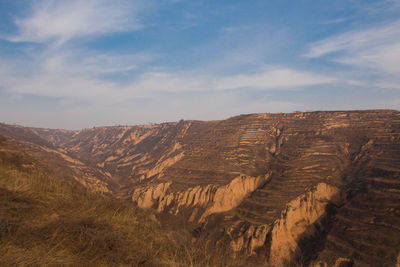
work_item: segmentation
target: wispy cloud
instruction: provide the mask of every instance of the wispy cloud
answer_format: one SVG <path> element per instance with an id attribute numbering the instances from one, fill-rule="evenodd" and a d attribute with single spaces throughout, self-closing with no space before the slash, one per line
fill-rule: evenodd
<path id="1" fill-rule="evenodd" d="M 191 72 L 149 71 L 136 74 L 136 78 L 129 82 L 121 84 L 115 81 L 106 80 L 101 76 L 106 72 L 116 72 L 120 73 L 134 68 L 133 61 L 130 65 L 126 60 L 126 65 L 121 65 L 109 56 L 100 56 L 101 59 L 82 56 L 79 61 L 73 60 L 65 54 L 58 54 L 45 59 L 37 58 L 37 69 L 34 75 L 26 76 L 23 71 L 12 70 L 4 66 L 0 69 L 0 76 L 5 77 L 3 84 L 7 91 L 14 94 L 25 94 L 75 99 L 103 103 L 116 103 L 137 97 L 150 96 L 160 93 L 199 92 L 211 91 L 251 89 L 256 90 L 292 90 L 300 87 L 331 83 L 336 80 L 327 76 L 314 73 L 285 68 L 270 67 L 256 70 L 253 74 L 241 74 L 225 76 L 221 76 L 210 73 L 199 74 Z M 98 67 L 98 60 L 102 60 L 102 66 Z"/>
<path id="2" fill-rule="evenodd" d="M 362 30 L 346 32 L 338 35 L 321 40 L 310 45 L 309 50 L 305 57 L 314 58 L 325 58 L 332 61 L 352 67 L 360 75 L 364 72 L 364 79 L 362 84 L 372 86 L 383 88 L 390 88 L 394 89 L 399 88 L 400 82 L 400 19 L 389 24 L 382 26 Z"/>
<path id="3" fill-rule="evenodd" d="M 361 3 L 361 4 L 360 8 L 367 12 L 365 13 L 371 15 L 377 14 L 380 14 L 387 15 L 391 13 L 398 12 L 400 9 L 400 0 L 380 0 L 382 1 L 378 1 L 365 5 L 364 1 L 359 2 Z"/>
<path id="4" fill-rule="evenodd" d="M 121 32 L 141 29 L 143 27 L 137 19 L 140 4 L 136 1 L 120 0 L 115 1 L 97 0 L 81 0 L 61 1 L 45 0 L 47 1 L 35 2 L 37 5 L 32 6 L 32 11 L 30 15 L 24 18 L 18 18 L 14 20 L 19 29 L 18 35 L 8 37 L 8 40 L 16 42 L 46 42 L 53 41 L 57 44 L 61 44 L 75 37 L 104 34 L 114 32 Z"/>
<path id="5" fill-rule="evenodd" d="M 183 2 L 173 8 L 181 7 L 181 12 L 172 12 L 169 6 L 174 0 L 149 5 L 142 0 L 73 0 L 67 1 L 45 0 L 34 0 L 24 16 L 13 19 L 17 31 L 7 39 L 13 42 L 33 42 L 45 45 L 18 44 L 13 51 L 21 55 L 0 58 L 0 93 L 3 110 L 8 99 L 32 99 L 51 106 L 52 113 L 60 102 L 62 106 L 57 114 L 66 117 L 72 124 L 81 119 L 81 126 L 88 125 L 88 121 L 98 120 L 100 124 L 108 124 L 123 117 L 125 121 L 146 122 L 142 120 L 174 120 L 181 118 L 215 119 L 240 113 L 253 112 L 302 110 L 309 107 L 305 100 L 319 102 L 312 97 L 307 100 L 304 96 L 309 92 L 322 92 L 347 84 L 360 88 L 369 82 L 359 77 L 341 77 L 338 68 L 325 67 L 323 72 L 311 64 L 303 64 L 305 57 L 297 57 L 298 50 L 291 48 L 304 46 L 299 42 L 288 27 L 276 28 L 267 23 L 239 21 L 230 26 L 222 24 L 216 26 L 215 34 L 208 34 L 208 30 L 200 27 L 193 32 L 195 38 L 181 45 L 187 36 L 180 36 L 186 26 L 204 22 L 206 18 L 194 12 L 198 17 L 188 16 Z M 399 52 L 400 20 L 389 25 L 340 34 L 311 44 L 307 54 L 307 58 L 322 58 L 361 68 L 369 65 L 393 75 L 399 72 Z M 175 22 L 163 27 L 166 17 L 160 20 L 156 13 L 146 14 L 163 8 L 172 14 L 183 13 Z M 24 113 L 25 102 L 21 101 L 18 109 L 10 104 L 7 109 Z M 380 87 L 397 85 L 395 79 L 380 82 Z M 119 40 L 132 40 L 132 46 L 116 44 Z M 117 40 L 105 38 L 112 33 L 122 33 Z M 328 23 L 342 23 L 346 18 L 339 18 Z M 25 114 L 26 121 L 31 121 L 32 114 Z M 44 108 L 38 117 L 47 116 Z M 170 32 L 175 40 L 169 44 Z M 140 36 L 136 35 L 141 28 Z M 188 29 L 185 34 L 191 34 Z"/>
<path id="6" fill-rule="evenodd" d="M 249 27 L 244 25 L 240 26 L 231 26 L 222 28 L 221 31 L 222 33 L 226 33 L 231 34 L 236 33 L 241 31 L 245 31 L 249 29 Z"/>
<path id="7" fill-rule="evenodd" d="M 238 90 L 242 89 L 271 90 L 291 89 L 320 84 L 333 83 L 334 79 L 320 74 L 287 68 L 268 66 L 261 64 L 253 68 L 253 72 L 249 74 L 238 73 L 230 75 L 219 75 L 213 72 L 204 72 L 200 74 L 193 71 L 171 71 L 165 68 L 155 71 L 142 69 L 143 63 L 150 60 L 155 56 L 150 53 L 138 53 L 110 55 L 105 53 L 97 54 L 89 50 L 74 49 L 70 46 L 46 49 L 37 55 L 31 57 L 31 66 L 24 66 L 23 71 L 19 70 L 22 66 L 8 67 L 3 67 L 0 75 L 4 74 L 3 86 L 9 92 L 16 94 L 27 94 L 76 99 L 84 99 L 88 101 L 108 101 L 117 102 L 139 96 L 155 94 L 157 92 L 188 92 Z M 138 21 L 138 14 L 142 4 L 138 1 L 119 0 L 110 2 L 105 0 L 81 0 L 61 1 L 46 0 L 35 2 L 30 13 L 26 17 L 15 19 L 15 23 L 19 28 L 18 34 L 8 39 L 15 42 L 41 42 L 59 45 L 71 39 L 124 31 L 136 31 L 144 26 Z M 117 80 L 105 79 L 105 75 L 128 73 L 134 77 L 127 82 L 121 83 Z M 248 58 L 248 54 L 242 50 L 235 52 L 234 59 L 241 65 L 240 56 Z M 233 27 L 227 31 L 234 31 Z M 11 66 L 18 63 L 12 62 Z"/>
<path id="8" fill-rule="evenodd" d="M 388 25 L 365 30 L 352 31 L 341 34 L 321 40 L 311 44 L 309 51 L 305 56 L 313 58 L 323 56 L 337 52 L 341 52 L 354 53 L 358 54 L 367 52 L 377 48 L 389 46 L 400 42 L 400 21 L 397 21 Z"/>
<path id="9" fill-rule="evenodd" d="M 331 20 L 327 20 L 329 21 L 322 22 L 322 24 L 337 24 L 349 21 L 349 20 L 353 18 L 350 17 L 341 17 L 343 18 L 338 18 Z"/>
<path id="10" fill-rule="evenodd" d="M 274 68 L 251 74 L 243 74 L 227 77 L 223 77 L 216 82 L 216 89 L 226 89 L 251 88 L 265 90 L 270 90 L 286 88 L 296 88 L 304 86 L 310 86 L 320 84 L 325 84 L 334 82 L 333 78 L 323 75 L 310 72 L 302 71 L 286 68 Z"/>
<path id="11" fill-rule="evenodd" d="M 133 54 L 122 56 L 124 55 L 85 55 L 85 52 L 69 51 L 58 51 L 52 54 L 46 53 L 31 58 L 31 62 L 35 63 L 30 66 L 23 66 L 18 62 L 5 62 L 0 69 L 0 75 L 3 79 L 1 85 L 3 90 L 16 95 L 32 95 L 62 98 L 73 100 L 84 101 L 101 104 L 109 102 L 114 103 L 124 98 L 123 91 L 124 86 L 117 82 L 105 79 L 103 75 L 118 73 L 131 72 L 135 70 L 136 64 L 141 65 L 147 56 Z M 134 97 L 136 94 L 130 93 Z M 120 61 L 121 57 L 125 60 Z"/>
<path id="12" fill-rule="evenodd" d="M 142 74 L 137 81 L 127 87 L 134 91 L 151 92 L 180 92 L 232 90 L 246 89 L 270 91 L 277 90 L 291 90 L 306 86 L 311 86 L 321 84 L 333 83 L 336 80 L 330 77 L 310 72 L 300 71 L 292 69 L 275 67 L 270 67 L 265 70 L 265 68 L 256 70 L 254 74 L 240 74 L 225 76 L 214 75 L 209 73 L 201 75 L 190 73 L 151 72 Z"/>

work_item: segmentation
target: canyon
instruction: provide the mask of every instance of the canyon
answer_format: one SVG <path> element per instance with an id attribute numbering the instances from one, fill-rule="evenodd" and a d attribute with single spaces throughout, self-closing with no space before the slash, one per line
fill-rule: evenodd
<path id="1" fill-rule="evenodd" d="M 233 257 L 246 257 L 255 265 L 292 266 L 400 266 L 400 112 L 393 110 L 365 110 L 361 111 L 319 111 L 272 114 L 268 113 L 242 115 L 219 121 L 193 121 L 189 120 L 151 125 L 97 127 L 74 131 L 36 128 L 0 124 L 0 159 L 16 164 L 27 170 L 42 170 L 78 183 L 89 190 L 135 203 L 138 207 L 154 212 L 157 221 L 166 228 L 178 229 L 182 227 L 190 230 L 194 240 L 203 239 L 216 246 L 226 247 Z"/>

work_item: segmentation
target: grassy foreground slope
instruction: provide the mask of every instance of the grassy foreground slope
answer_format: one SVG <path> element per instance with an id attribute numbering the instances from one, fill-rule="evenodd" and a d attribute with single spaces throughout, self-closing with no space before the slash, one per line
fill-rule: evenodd
<path id="1" fill-rule="evenodd" d="M 0 266 L 7 266 L 233 266 L 229 258 L 219 251 L 210 252 L 204 244 L 200 243 L 195 244 L 191 242 L 191 238 L 183 231 L 179 233 L 162 230 L 152 215 L 136 208 L 130 204 L 107 196 L 89 192 L 79 185 L 44 173 L 23 170 L 12 164 L 0 160 Z"/>

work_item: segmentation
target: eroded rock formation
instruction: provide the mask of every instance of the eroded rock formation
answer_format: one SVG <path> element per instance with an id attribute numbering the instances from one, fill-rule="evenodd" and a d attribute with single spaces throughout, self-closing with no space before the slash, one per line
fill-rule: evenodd
<path id="1" fill-rule="evenodd" d="M 268 181 L 269 175 L 261 177 L 251 177 L 242 174 L 235 178 L 228 184 L 223 186 L 213 185 L 199 186 L 191 187 L 183 191 L 168 192 L 168 189 L 171 184 L 170 182 L 135 188 L 132 195 L 132 200 L 136 202 L 139 207 L 144 208 L 155 207 L 159 213 L 167 209 L 171 213 L 177 215 L 181 208 L 191 208 L 200 207 L 206 211 L 202 214 L 198 214 L 198 210 L 193 211 L 190 221 L 193 221 L 195 217 L 199 217 L 199 222 L 203 222 L 206 217 L 214 213 L 218 213 L 231 210 L 236 207 L 250 194 L 256 190 L 259 186 Z"/>
<path id="2" fill-rule="evenodd" d="M 319 183 L 315 189 L 311 190 L 304 194 L 289 202 L 283 211 L 280 218 L 274 224 L 271 233 L 271 245 L 270 249 L 269 262 L 275 266 L 295 265 L 303 254 L 299 245 L 300 239 L 307 236 L 311 238 L 315 235 L 316 229 L 316 224 L 324 219 L 327 215 L 327 205 L 331 204 L 340 205 L 344 200 L 339 188 L 323 183 Z"/>
<path id="3" fill-rule="evenodd" d="M 255 114 L 239 116 L 220 121 L 184 121 L 146 126 L 133 126 L 103 127 L 73 131 L 27 128 L 18 126 L 0 125 L 0 156 L 15 161 L 16 155 L 24 166 L 47 168 L 78 181 L 90 189 L 109 193 L 135 202 L 138 206 L 156 211 L 162 223 L 164 218 L 174 218 L 196 231 L 195 236 L 207 236 L 217 244 L 224 243 L 229 245 L 233 253 L 248 255 L 277 266 L 300 264 L 314 266 L 341 266 L 345 264 L 359 266 L 396 266 L 400 249 L 400 113 L 392 110 L 370 110 L 366 111 L 306 112 L 284 114 Z"/>

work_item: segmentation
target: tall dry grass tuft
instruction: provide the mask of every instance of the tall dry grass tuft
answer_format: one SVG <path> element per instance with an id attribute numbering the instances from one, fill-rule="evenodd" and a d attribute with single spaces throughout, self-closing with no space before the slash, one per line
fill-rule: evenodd
<path id="1" fill-rule="evenodd" d="M 162 230 L 149 213 L 138 209 L 129 203 L 103 195 L 92 193 L 78 185 L 66 180 L 41 173 L 24 171 L 11 164 L 0 161 L 0 266 L 7 266 L 232 266 L 236 265 L 225 250 L 217 250 L 205 242 L 192 242 L 192 238 L 189 233 L 184 231 L 176 232 Z"/>

